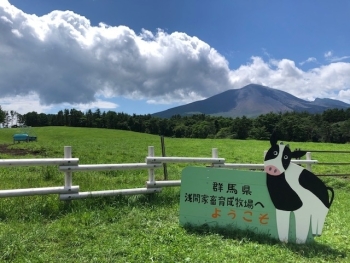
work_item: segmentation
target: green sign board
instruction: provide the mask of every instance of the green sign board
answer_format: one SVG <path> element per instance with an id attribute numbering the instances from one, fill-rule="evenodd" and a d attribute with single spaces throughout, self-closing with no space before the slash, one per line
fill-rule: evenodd
<path id="1" fill-rule="evenodd" d="M 184 226 L 187 224 L 194 226 L 199 226 L 206 225 L 214 227 L 218 227 L 233 228 L 252 231 L 259 234 L 264 234 L 276 239 L 279 239 L 276 220 L 276 209 L 271 200 L 266 183 L 266 173 L 253 171 L 243 171 L 219 168 L 187 167 L 182 171 L 181 186 L 180 209 L 180 224 Z M 290 213 L 289 237 L 288 242 L 295 242 L 295 223 L 293 213 Z M 310 229 L 306 242 L 313 242 L 313 236 Z"/>

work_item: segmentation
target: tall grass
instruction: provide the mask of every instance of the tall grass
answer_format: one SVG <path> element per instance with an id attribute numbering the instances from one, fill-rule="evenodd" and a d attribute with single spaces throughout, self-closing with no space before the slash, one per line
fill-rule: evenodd
<path id="1" fill-rule="evenodd" d="M 322 236 L 317 238 L 315 244 L 305 245 L 283 244 L 267 238 L 236 230 L 186 229 L 179 226 L 179 187 L 163 189 L 161 193 L 153 195 L 120 196 L 104 198 L 93 198 L 68 202 L 59 201 L 57 195 L 8 198 L 0 198 L 0 261 L 17 262 L 348 262 L 350 250 L 348 221 L 350 217 L 348 206 L 350 185 L 347 178 L 321 177 L 325 182 L 335 188 L 335 200 L 327 217 Z M 99 164 L 144 162 L 148 146 L 155 146 L 156 157 L 161 155 L 160 137 L 156 136 L 125 131 L 87 128 L 47 127 L 34 129 L 38 137 L 38 142 L 12 144 L 12 136 L 16 129 L 0 129 L 0 144 L 9 144 L 9 150 L 26 150 L 28 154 L 20 156 L 0 151 L 0 158 L 28 158 L 63 157 L 64 146 L 72 146 L 73 157 L 78 157 L 81 164 Z M 218 148 L 220 157 L 225 157 L 227 162 L 240 163 L 263 163 L 263 151 L 268 149 L 270 142 L 249 140 L 181 139 L 165 138 L 167 156 L 211 157 L 211 148 Z M 31 167 L 0 167 L 0 189 L 8 189 L 44 186 L 62 186 L 64 182 L 64 174 L 58 171 L 57 167 L 45 166 Z M 80 172 L 73 173 L 73 185 L 80 185 L 80 191 L 100 190 L 144 187 L 148 175 L 147 170 L 133 171 Z M 350 150 L 350 145 L 289 142 L 292 148 L 327 150 Z M 320 162 L 349 162 L 349 154 L 333 154 L 315 153 L 312 157 Z M 312 170 L 316 173 L 349 173 L 349 166 L 333 166 L 315 165 Z M 180 179 L 182 169 L 189 164 L 168 164 L 169 179 Z M 156 171 L 157 180 L 163 180 L 162 168 Z"/>

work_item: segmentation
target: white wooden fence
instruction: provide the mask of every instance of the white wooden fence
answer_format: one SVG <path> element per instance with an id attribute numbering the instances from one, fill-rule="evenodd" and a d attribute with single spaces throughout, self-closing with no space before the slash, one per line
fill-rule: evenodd
<path id="1" fill-rule="evenodd" d="M 10 167 L 19 166 L 39 166 L 58 165 L 59 171 L 64 172 L 64 186 L 54 187 L 35 188 L 0 190 L 0 197 L 8 197 L 36 195 L 59 194 L 61 200 L 66 200 L 81 199 L 90 197 L 101 196 L 128 195 L 152 193 L 160 192 L 162 187 L 181 186 L 181 180 L 177 180 L 155 181 L 155 169 L 162 168 L 164 163 L 203 163 L 208 164 L 212 167 L 243 169 L 263 169 L 265 164 L 248 164 L 226 163 L 224 158 L 219 158 L 217 148 L 212 148 L 212 157 L 207 158 L 197 157 L 156 157 L 154 153 L 154 146 L 148 146 L 148 155 L 145 159 L 145 163 L 102 164 L 95 164 L 89 165 L 79 164 L 79 158 L 72 158 L 72 148 L 69 146 L 64 146 L 64 158 L 27 159 L 0 159 L 0 166 Z M 79 186 L 72 185 L 73 172 L 90 171 L 123 170 L 148 169 L 148 181 L 146 181 L 146 187 L 142 188 L 123 189 L 111 190 L 80 192 Z M 311 159 L 311 154 L 307 152 L 306 160 L 291 160 L 297 164 L 306 164 L 306 169 L 311 170 L 311 165 L 319 162 Z"/>

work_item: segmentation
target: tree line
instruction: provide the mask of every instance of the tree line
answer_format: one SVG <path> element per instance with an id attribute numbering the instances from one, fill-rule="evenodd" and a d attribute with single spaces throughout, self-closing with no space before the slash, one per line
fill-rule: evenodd
<path id="1" fill-rule="evenodd" d="M 130 115 L 122 112 L 91 110 L 84 112 L 74 109 L 68 109 L 62 110 L 55 114 L 38 113 L 34 111 L 21 115 L 14 111 L 3 111 L 0 106 L 0 122 L 6 127 L 25 125 L 34 127 L 45 126 L 60 126 L 83 127 L 101 128 L 127 130 L 136 132 L 163 135 L 167 137 L 188 138 L 216 138 L 249 139 L 265 140 L 269 139 L 271 133 L 276 130 L 280 139 L 285 141 L 314 142 L 322 142 L 343 143 L 350 142 L 350 109 L 330 109 L 318 114 L 312 114 L 305 112 L 295 112 L 273 113 L 264 114 L 254 118 L 240 117 L 233 118 L 229 117 L 210 116 L 202 114 L 187 116 L 174 115 L 170 119 L 155 117 L 149 114 L 143 115 Z"/>

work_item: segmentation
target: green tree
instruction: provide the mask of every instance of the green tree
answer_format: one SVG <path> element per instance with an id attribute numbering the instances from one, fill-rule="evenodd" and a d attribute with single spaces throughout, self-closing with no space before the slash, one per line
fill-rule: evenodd
<path id="1" fill-rule="evenodd" d="M 251 128 L 252 126 L 252 120 L 247 118 L 246 116 L 241 117 L 243 118 L 238 117 L 234 119 L 232 130 L 236 135 L 235 137 L 238 139 L 247 139 Z"/>
<path id="2" fill-rule="evenodd" d="M 68 109 L 64 109 L 64 125 L 66 126 L 70 126 L 70 120 L 69 111 Z"/>
<path id="3" fill-rule="evenodd" d="M 350 142 L 350 119 L 347 120 L 342 123 L 341 124 L 340 130 L 342 135 L 343 140 L 344 144 L 346 142 Z"/>
<path id="4" fill-rule="evenodd" d="M 105 116 L 106 122 L 106 128 L 110 129 L 114 129 L 116 128 L 117 120 L 117 114 L 113 111 L 108 111 L 106 114 L 106 118 Z"/>
<path id="5" fill-rule="evenodd" d="M 93 127 L 101 128 L 102 124 L 101 113 L 100 109 L 96 109 L 92 116 L 93 117 L 92 126 Z"/>
<path id="6" fill-rule="evenodd" d="M 258 140 L 268 140 L 270 136 L 270 135 L 267 131 L 265 127 L 266 126 L 257 126 L 259 127 L 254 127 L 250 130 L 249 135 L 250 138 Z"/>
<path id="7" fill-rule="evenodd" d="M 39 120 L 39 116 L 37 112 L 34 111 L 24 114 L 25 123 L 27 126 L 31 126 L 35 127 L 40 125 Z"/>
<path id="8" fill-rule="evenodd" d="M 211 137 L 215 136 L 215 127 L 214 123 L 206 121 L 202 121 L 200 122 L 199 122 L 192 127 L 192 133 L 191 137 L 196 138 L 207 138 L 208 136 Z"/>
<path id="9" fill-rule="evenodd" d="M 89 109 L 86 114 L 86 126 L 88 127 L 92 127 L 93 125 L 93 114 L 91 110 L 92 109 Z"/>
<path id="10" fill-rule="evenodd" d="M 5 120 L 6 112 L 2 110 L 1 105 L 0 108 L 0 123 L 3 123 Z"/>
<path id="11" fill-rule="evenodd" d="M 57 125 L 60 126 L 64 126 L 64 115 L 62 110 L 60 110 L 57 114 Z"/>
<path id="12" fill-rule="evenodd" d="M 229 127 L 223 127 L 225 128 L 221 128 L 217 133 L 215 137 L 216 138 L 221 139 L 230 138 L 232 137 L 232 133 L 231 130 L 233 130 Z"/>
<path id="13" fill-rule="evenodd" d="M 40 113 L 38 116 L 38 124 L 36 125 L 41 126 L 48 126 L 49 124 L 47 115 L 44 113 Z"/>
<path id="14" fill-rule="evenodd" d="M 78 127 L 83 126 L 82 122 L 81 121 L 84 115 L 82 112 L 73 108 L 73 109 L 70 110 L 70 125 L 74 127 Z"/>

